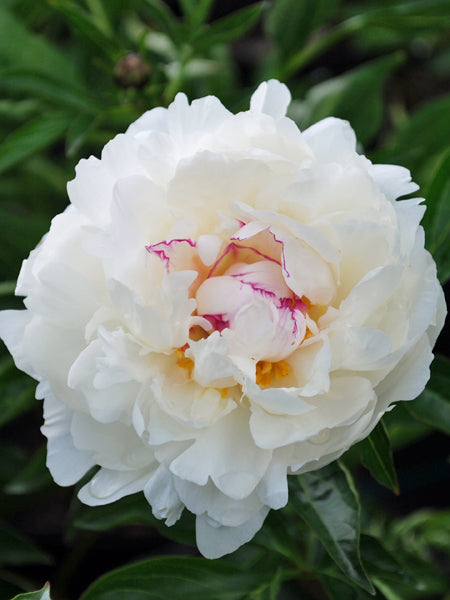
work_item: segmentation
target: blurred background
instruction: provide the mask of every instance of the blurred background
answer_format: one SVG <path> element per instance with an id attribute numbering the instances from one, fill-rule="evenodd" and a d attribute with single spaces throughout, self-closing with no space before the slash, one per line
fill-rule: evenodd
<path id="1" fill-rule="evenodd" d="M 74 177 L 74 167 L 80 158 L 100 154 L 105 143 L 149 108 L 168 105 L 180 90 L 191 99 L 214 93 L 233 113 L 247 108 L 251 93 L 262 79 L 277 78 L 287 83 L 294 97 L 288 114 L 303 129 L 329 114 L 349 120 L 357 134 L 361 149 L 373 162 L 400 164 L 410 169 L 429 205 L 424 221 L 428 247 L 434 254 L 442 283 L 450 278 L 450 89 L 450 0 L 280 0 L 259 2 L 206 0 L 2 0 L 0 4 L 0 212 L 1 234 L 0 271 L 0 308 L 20 308 L 23 303 L 12 295 L 21 263 L 47 230 L 52 217 L 67 207 L 66 182 Z M 171 530 L 154 520 L 143 496 L 131 496 L 110 507 L 86 508 L 76 500 L 74 490 L 57 488 L 46 469 L 41 404 L 34 399 L 35 382 L 17 370 L 3 346 L 0 361 L 0 600 L 8 599 L 18 592 L 37 589 L 51 579 L 54 600 L 75 599 L 99 575 L 128 562 L 153 555 L 196 553 L 191 546 L 193 522 L 187 515 Z M 448 336 L 443 332 L 435 350 L 442 355 L 435 363 L 432 383 L 417 402 L 400 405 L 385 417 L 398 475 L 399 496 L 376 482 L 362 465 L 360 448 L 353 448 L 344 459 L 355 475 L 363 502 L 363 531 L 383 538 L 390 551 L 402 553 L 421 577 L 422 587 L 408 588 L 399 572 L 379 586 L 377 599 L 445 598 L 450 531 L 448 504 L 449 472 L 447 435 L 450 431 Z M 287 589 L 283 598 L 340 598 L 328 590 L 324 595 L 299 596 Z M 381 558 L 367 558 L 383 570 Z"/>

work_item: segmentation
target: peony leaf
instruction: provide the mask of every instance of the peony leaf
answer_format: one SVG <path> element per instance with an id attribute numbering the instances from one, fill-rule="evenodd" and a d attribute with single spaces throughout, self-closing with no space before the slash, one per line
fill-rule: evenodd
<path id="1" fill-rule="evenodd" d="M 435 595 L 444 593 L 446 586 L 445 580 L 434 563 L 434 562 L 421 559 L 419 552 L 405 552 L 400 549 L 389 550 L 376 538 L 364 534 L 361 538 L 361 552 L 369 573 L 376 588 L 389 600 L 410 600 L 414 598 L 428 598 Z"/>
<path id="2" fill-rule="evenodd" d="M 439 278 L 443 284 L 450 278 L 450 180 L 448 175 L 450 171 L 450 147 L 442 155 L 434 170 L 425 193 L 426 203 L 427 208 L 424 216 L 423 225 L 427 235 L 427 247 L 434 256 L 437 266 Z"/>
<path id="3" fill-rule="evenodd" d="M 49 564 L 52 562 L 50 556 L 35 545 L 32 541 L 11 529 L 0 525 L 0 565 L 16 565 L 39 564 Z"/>
<path id="4" fill-rule="evenodd" d="M 446 94 L 423 105 L 408 118 L 404 122 L 402 126 L 398 128 L 385 148 L 375 153 L 371 158 L 374 162 L 387 163 L 391 162 L 400 164 L 405 166 L 415 174 L 415 180 L 420 183 L 424 181 L 428 183 L 430 174 L 434 171 L 433 167 L 436 161 L 436 157 L 448 148 L 448 140 L 450 136 L 450 120 L 448 116 L 450 109 L 450 95 Z M 416 140 L 420 140 L 419 145 Z"/>
<path id="5" fill-rule="evenodd" d="M 403 582 L 412 586 L 414 583 L 394 555 L 386 550 L 382 544 L 377 538 L 367 535 L 361 535 L 361 553 L 368 571 L 376 587 L 383 593 L 382 587 L 390 587 L 396 583 Z"/>
<path id="6" fill-rule="evenodd" d="M 360 444 L 363 463 L 369 470 L 374 478 L 381 484 L 391 489 L 398 494 L 399 492 L 397 477 L 392 457 L 392 452 L 389 437 L 386 428 L 381 420 L 372 433 Z"/>
<path id="7" fill-rule="evenodd" d="M 18 495 L 28 494 L 52 484 L 53 480 L 46 466 L 46 459 L 47 453 L 45 445 L 28 461 L 25 467 L 21 470 L 9 481 L 4 490 L 7 494 Z"/>
<path id="8" fill-rule="evenodd" d="M 42 74 L 65 83 L 80 84 L 74 66 L 76 62 L 68 58 L 41 35 L 34 34 L 28 31 L 5 7 L 6 3 L 2 2 L 0 6 L 0 65 L 20 69 L 28 69 L 32 72 Z"/>
<path id="9" fill-rule="evenodd" d="M 424 391 L 416 400 L 406 403 L 405 407 L 410 414 L 417 419 L 442 431 L 447 434 L 450 434 L 450 403 L 448 390 L 450 389 L 450 360 L 442 356 L 437 355 L 434 360 L 431 367 L 431 378 L 429 383 Z"/>
<path id="10" fill-rule="evenodd" d="M 15 130 L 0 144 L 0 174 L 37 152 L 49 146 L 59 139 L 67 128 L 71 120 L 70 114 L 61 112 L 54 112 L 47 115 L 43 115 L 29 122 Z"/>
<path id="11" fill-rule="evenodd" d="M 248 597 L 271 581 L 274 573 L 260 572 L 256 569 L 244 571 L 236 566 L 219 560 L 211 561 L 202 558 L 186 557 L 170 557 L 147 560 L 115 570 L 103 576 L 91 585 L 79 600 L 117 600 L 125 597 L 129 600 L 202 600 L 238 600 Z"/>
<path id="12" fill-rule="evenodd" d="M 17 595 L 11 600 L 51 600 L 50 593 L 50 586 L 47 582 L 42 589 L 33 592 L 23 593 Z"/>
<path id="13" fill-rule="evenodd" d="M 324 21 L 332 16 L 338 5 L 338 0 L 318 0 L 312 4 L 309 0 L 279 0 L 272 4 L 270 11 L 266 20 L 266 31 L 276 44 L 276 52 L 280 54 L 280 58 L 288 58 L 302 47 L 313 31 L 322 25 Z"/>
<path id="14" fill-rule="evenodd" d="M 90 98 L 83 88 L 72 85 L 67 82 L 62 86 L 60 80 L 46 74 L 34 73 L 27 70 L 19 69 L 10 69 L 3 73 L 0 84 L 1 88 L 6 90 L 15 94 L 19 92 L 23 94 L 27 97 L 39 98 L 51 103 L 62 108 L 67 107 L 73 110 L 85 112 L 92 114 L 97 114 L 100 110 L 94 99 Z"/>
<path id="15" fill-rule="evenodd" d="M 120 48 L 117 43 L 117 39 L 113 39 L 103 28 L 99 27 L 95 19 L 78 5 L 70 0 L 50 0 L 51 6 L 64 15 L 68 22 L 79 35 L 84 39 L 92 43 L 109 57 L 113 59 L 120 52 Z"/>
<path id="16" fill-rule="evenodd" d="M 172 540 L 189 545 L 195 545 L 195 522 L 193 516 L 185 511 L 177 522 L 172 527 L 167 527 L 164 522 L 154 517 L 150 506 L 141 492 L 126 497 L 112 504 L 90 507 L 81 504 L 77 507 L 73 520 L 73 525 L 81 529 L 96 531 L 102 531 L 125 525 L 145 525 L 156 528 L 161 535 Z"/>
<path id="17" fill-rule="evenodd" d="M 334 116 L 350 121 L 356 132 L 358 140 L 363 144 L 369 144 L 377 134 L 382 124 L 384 113 L 384 104 L 382 96 L 383 87 L 391 74 L 404 62 L 404 55 L 401 51 L 372 61 L 360 67 L 351 70 L 337 77 L 329 79 L 316 85 L 309 90 L 304 101 L 299 103 L 293 103 L 292 110 L 292 116 L 299 122 L 301 130 L 327 116 Z"/>
<path id="18" fill-rule="evenodd" d="M 102 531 L 123 525 L 145 525 L 154 526 L 156 520 L 153 516 L 149 505 L 142 493 L 138 493 L 126 497 L 114 503 L 92 507 L 80 504 L 77 508 L 74 516 L 73 525 L 81 529 L 96 531 Z"/>
<path id="19" fill-rule="evenodd" d="M 161 0 L 144 0 L 143 4 L 145 4 L 145 12 L 147 12 L 150 17 L 175 45 L 177 46 L 184 42 L 182 37 L 180 24 L 167 4 Z"/>
<path id="20" fill-rule="evenodd" d="M 5 374 L 0 377 L 0 427 L 12 421 L 30 409 L 35 403 L 34 396 L 36 387 L 35 383 L 30 377 L 24 376 L 17 376 L 15 371 L 11 376 Z"/>
<path id="21" fill-rule="evenodd" d="M 321 575 L 320 580 L 327 593 L 330 600 L 368 600 L 372 599 L 372 596 L 360 588 L 352 586 L 349 582 L 342 581 L 341 579 L 328 574 L 326 575 Z"/>
<path id="22" fill-rule="evenodd" d="M 204 23 L 208 17 L 210 11 L 214 0 L 180 0 L 183 11 L 189 22 L 191 29 L 194 29 Z"/>
<path id="23" fill-rule="evenodd" d="M 424 549 L 429 548 L 434 548 L 445 554 L 450 555 L 450 510 L 440 510 L 438 511 L 426 509 L 414 513 L 398 522 L 393 527 L 393 535 L 396 545 L 401 545 L 408 548 L 408 551 L 417 554 L 423 554 Z"/>
<path id="24" fill-rule="evenodd" d="M 290 478 L 290 496 L 294 509 L 310 526 L 318 536 L 328 553 L 345 575 L 351 580 L 368 592 L 373 593 L 374 589 L 367 576 L 361 562 L 359 551 L 359 542 L 360 528 L 359 517 L 360 509 L 356 491 L 349 472 L 339 462 L 335 462 L 317 471 Z"/>
<path id="25" fill-rule="evenodd" d="M 262 9 L 262 4 L 253 4 L 215 21 L 209 25 L 206 25 L 196 32 L 192 39 L 192 43 L 197 50 L 208 48 L 214 45 L 227 43 L 237 38 L 242 35 L 255 25 L 260 17 Z"/>

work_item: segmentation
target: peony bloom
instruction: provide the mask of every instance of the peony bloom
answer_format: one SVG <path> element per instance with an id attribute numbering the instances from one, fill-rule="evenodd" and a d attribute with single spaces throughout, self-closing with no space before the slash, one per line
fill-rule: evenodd
<path id="1" fill-rule="evenodd" d="M 106 504 L 142 490 L 156 516 L 172 526 L 185 508 L 195 514 L 198 548 L 211 559 L 233 551 L 256 534 L 270 509 L 283 507 L 288 499 L 287 475 L 318 469 L 342 455 L 350 446 L 367 436 L 395 401 L 415 399 L 427 383 L 433 345 L 443 323 L 445 307 L 432 258 L 424 248 L 421 199 L 396 200 L 417 189 L 406 168 L 373 164 L 355 151 L 355 135 L 348 123 L 330 117 L 301 132 L 285 114 L 291 96 L 285 86 L 274 80 L 261 84 L 252 97 L 249 111 L 233 115 L 213 96 L 189 102 L 181 93 L 169 107 L 150 110 L 105 146 L 101 158 L 81 160 L 68 187 L 71 205 L 53 220 L 49 233 L 23 264 L 16 293 L 25 297 L 26 310 L 1 313 L 0 332 L 20 368 L 39 381 L 36 397 L 43 398 L 49 469 L 58 485 L 73 485 L 94 465 L 101 467 L 78 495 L 88 505 Z"/>

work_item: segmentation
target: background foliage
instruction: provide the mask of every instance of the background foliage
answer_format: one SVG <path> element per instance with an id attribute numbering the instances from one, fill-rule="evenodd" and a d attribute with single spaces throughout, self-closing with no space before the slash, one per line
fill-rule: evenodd
<path id="1" fill-rule="evenodd" d="M 450 96 L 445 86 L 450 74 L 449 0 L 279 0 L 253 3 L 206 0 L 41 0 L 1 0 L 0 9 L 0 219 L 2 226 L 0 307 L 20 307 L 20 300 L 12 296 L 21 262 L 49 227 L 49 220 L 67 206 L 66 185 L 79 158 L 99 153 L 104 144 L 150 107 L 169 104 L 180 89 L 193 98 L 214 93 L 234 112 L 246 108 L 251 92 L 260 80 L 275 77 L 287 82 L 294 97 L 289 113 L 301 129 L 330 114 L 351 121 L 363 150 L 375 162 L 388 162 L 409 167 L 429 205 L 424 220 L 428 248 L 434 253 L 442 283 L 450 279 Z M 0 358 L 0 599 L 17 598 L 67 600 L 237 599 L 268 600 L 358 600 L 370 598 L 400 600 L 448 598 L 446 563 L 450 548 L 450 517 L 443 491 L 449 478 L 443 439 L 450 431 L 449 360 L 441 355 L 434 361 L 432 381 L 418 400 L 397 406 L 365 441 L 350 450 L 340 462 L 291 480 L 290 505 L 268 517 L 264 528 L 251 543 L 221 561 L 200 559 L 193 547 L 193 520 L 187 515 L 170 530 L 154 519 L 143 495 L 130 496 L 110 506 L 89 508 L 80 504 L 73 489 L 57 489 L 45 467 L 45 444 L 40 434 L 41 406 L 34 399 L 35 382 L 16 370 L 5 349 Z M 443 336 L 437 350 L 449 356 Z M 391 445 L 395 452 L 396 473 L 392 460 Z"/>

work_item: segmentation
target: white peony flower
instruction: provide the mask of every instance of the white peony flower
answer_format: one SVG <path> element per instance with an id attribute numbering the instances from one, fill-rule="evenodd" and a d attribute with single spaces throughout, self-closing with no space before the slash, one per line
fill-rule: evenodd
<path id="1" fill-rule="evenodd" d="M 415 399 L 428 381 L 433 345 L 443 323 L 445 307 L 433 260 L 424 248 L 421 199 L 395 200 L 417 189 L 404 167 L 376 165 L 357 153 L 354 132 L 347 123 L 330 117 L 301 132 L 285 114 L 291 96 L 285 86 L 274 80 L 261 84 L 252 97 L 250 111 L 233 115 L 213 96 L 189 102 L 180 93 L 168 109 L 154 108 L 106 145 L 100 158 L 81 160 L 68 187 L 71 205 L 53 220 L 49 233 L 23 264 L 16 293 L 25 296 L 26 311 L 4 311 L 0 318 L 0 332 L 20 368 L 38 380 L 37 398 L 43 398 L 49 469 L 59 485 L 74 485 L 94 464 L 101 467 L 78 495 L 88 505 L 106 504 L 142 490 L 157 517 L 173 525 L 185 507 L 195 514 L 198 548 L 211 559 L 233 551 L 255 536 L 270 509 L 282 508 L 288 500 L 287 475 L 318 469 L 342 455 L 351 445 L 367 436 L 394 401 Z"/>

